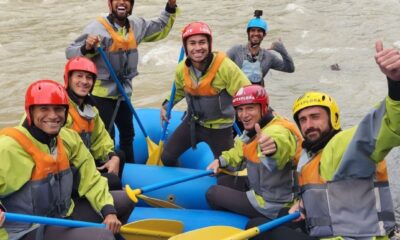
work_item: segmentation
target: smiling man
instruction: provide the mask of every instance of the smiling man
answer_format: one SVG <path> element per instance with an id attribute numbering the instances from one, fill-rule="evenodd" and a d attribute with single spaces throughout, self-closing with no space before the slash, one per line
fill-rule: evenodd
<path id="1" fill-rule="evenodd" d="M 388 91 L 387 95 L 366 114 L 358 125 L 342 130 L 339 107 L 334 99 L 326 93 L 314 91 L 305 93 L 294 102 L 292 110 L 293 116 L 304 137 L 303 151 L 297 167 L 300 191 L 300 200 L 295 203 L 289 212 L 301 211 L 301 217 L 295 221 L 303 221 L 307 224 L 306 234 L 289 228 L 285 226 L 281 226 L 260 235 L 254 239 L 267 239 L 271 240 L 286 239 L 316 240 L 320 239 L 329 240 L 345 240 L 349 239 L 366 240 L 387 240 L 395 227 L 395 219 L 386 164 L 384 159 L 391 149 L 400 145 L 400 54 L 398 50 L 392 48 L 384 49 L 382 41 L 376 41 L 376 49 L 375 60 L 379 68 L 386 76 Z M 256 226 L 264 222 L 254 218 L 247 227 Z"/>
<path id="2" fill-rule="evenodd" d="M 104 177 L 108 178 L 108 183 L 110 190 L 121 190 L 122 187 L 119 176 L 122 176 L 122 172 L 124 164 L 122 152 L 117 154 L 114 150 L 114 143 L 106 129 L 103 122 L 100 117 L 91 95 L 97 76 L 97 69 L 94 63 L 89 59 L 85 57 L 77 57 L 71 59 L 66 63 L 64 73 L 64 86 L 67 91 L 69 98 L 69 117 L 67 118 L 66 127 L 74 130 L 78 132 L 82 140 L 93 156 L 96 161 L 96 165 Z"/>
<path id="3" fill-rule="evenodd" d="M 122 94 L 118 90 L 116 83 L 114 82 L 106 65 L 96 49 L 99 43 L 106 53 L 128 97 L 132 95 L 132 79 L 139 74 L 137 69 L 139 58 L 138 45 L 143 42 L 152 42 L 164 39 L 169 33 L 174 23 L 176 16 L 176 0 L 168 0 L 165 9 L 157 19 L 147 20 L 141 17 L 131 16 L 135 1 L 133 0 L 108 0 L 109 13 L 108 16 L 101 16 L 87 25 L 83 32 L 66 50 L 66 55 L 68 59 L 78 56 L 85 56 L 91 59 L 96 65 L 99 74 L 92 93 L 100 113 L 100 115 L 107 129 L 111 129 L 110 134 L 114 139 L 114 121 L 118 128 L 120 135 L 120 149 L 125 152 L 126 162 L 134 163 L 133 145 L 134 131 L 132 114 L 127 103 L 121 99 Z M 114 120 L 112 116 L 116 116 Z"/>
<path id="4" fill-rule="evenodd" d="M 280 215 L 287 213 L 297 194 L 295 190 L 297 184 L 294 170 L 301 151 L 301 135 L 295 124 L 291 122 L 269 109 L 269 98 L 264 88 L 258 85 L 252 85 L 240 89 L 233 98 L 233 103 L 240 121 L 242 122 L 245 130 L 240 138 L 236 139 L 234 147 L 224 152 L 207 167 L 218 174 L 219 168 L 235 167 L 244 163 L 247 167 L 248 174 L 246 179 L 241 178 L 236 180 L 248 182 L 247 189 L 243 183 L 231 184 L 236 182 L 230 180 L 231 176 L 226 175 L 218 180 L 218 185 L 213 186 L 207 191 L 206 198 L 213 209 L 232 211 L 252 218 L 257 217 L 265 217 L 269 219 L 273 219 Z"/>
<path id="5" fill-rule="evenodd" d="M 247 31 L 248 43 L 244 45 L 236 45 L 227 51 L 228 57 L 232 59 L 242 70 L 253 84 L 259 84 L 265 86 L 264 79 L 270 69 L 291 73 L 295 70 L 294 64 L 292 58 L 288 53 L 281 39 L 272 43 L 269 49 L 265 49 L 261 48 L 261 44 L 267 34 L 268 28 L 267 22 L 261 18 L 262 14 L 262 10 L 255 10 L 254 18 L 249 21 L 247 25 Z M 282 59 L 273 54 L 271 50 L 278 52 L 281 55 Z"/>
<path id="6" fill-rule="evenodd" d="M 29 85 L 25 98 L 25 105 L 26 119 L 21 126 L 3 129 L 0 133 L 0 153 L 1 157 L 0 172 L 0 201 L 5 210 L 16 213 L 62 218 L 66 217 L 76 220 L 83 220 L 97 222 L 103 222 L 108 228 L 71 228 L 12 222 L 6 222 L 0 229 L 0 239 L 11 240 L 55 239 L 66 240 L 82 239 L 86 240 L 93 239 L 112 240 L 119 231 L 121 224 L 126 222 L 134 206 L 124 192 L 120 191 L 109 192 L 106 179 L 96 170 L 93 158 L 75 131 L 63 127 L 68 113 L 68 95 L 62 86 L 53 80 L 39 80 Z M 82 177 L 77 185 L 79 195 L 86 198 L 75 202 L 71 197 L 73 182 L 73 173 L 76 169 Z"/>
<path id="7" fill-rule="evenodd" d="M 161 108 L 161 121 L 168 121 L 166 114 L 167 103 L 171 100 L 175 104 L 184 98 L 186 99 L 188 108 L 186 117 L 174 132 L 167 142 L 161 157 L 163 164 L 169 166 L 178 165 L 178 159 L 181 154 L 191 147 L 195 148 L 197 143 L 204 141 L 209 145 L 215 157 L 219 156 L 221 152 L 230 148 L 233 146 L 232 126 L 234 121 L 235 112 L 232 105 L 232 96 L 242 87 L 251 84 L 247 78 L 233 62 L 222 53 L 218 52 L 212 53 L 212 35 L 211 30 L 208 25 L 202 22 L 194 22 L 187 25 L 182 32 L 182 39 L 187 58 L 178 65 L 175 77 L 176 95 L 174 99 L 169 98 L 165 100 Z"/>

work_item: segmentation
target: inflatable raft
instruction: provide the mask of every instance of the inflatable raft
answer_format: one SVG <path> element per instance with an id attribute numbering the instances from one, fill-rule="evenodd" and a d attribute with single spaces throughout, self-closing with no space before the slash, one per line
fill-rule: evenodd
<path id="1" fill-rule="evenodd" d="M 212 152 L 206 143 L 198 143 L 196 150 L 190 149 L 185 152 L 179 159 L 181 168 L 205 169 L 214 159 Z M 162 130 L 160 122 L 160 109 L 142 108 L 144 109 L 136 109 L 138 115 L 148 135 L 153 142 L 157 144 L 161 138 Z M 134 140 L 134 151 L 135 163 L 143 164 L 148 160 L 147 144 L 144 136 L 138 125 L 136 120 L 134 120 L 135 137 Z M 166 142 L 168 141 L 168 137 L 177 127 L 180 123 L 183 116 L 183 111 L 172 111 L 170 122 L 168 126 L 167 138 Z M 117 143 L 116 147 L 118 148 L 119 138 L 119 133 L 117 128 L 115 128 L 115 142 Z"/>
<path id="2" fill-rule="evenodd" d="M 244 229 L 249 218 L 240 215 L 228 212 L 211 210 L 205 198 L 205 194 L 209 187 L 216 184 L 216 176 L 204 176 L 195 179 L 167 187 L 145 193 L 146 196 L 163 200 L 174 203 L 185 209 L 154 208 L 150 207 L 140 199 L 137 205 L 129 218 L 129 222 L 145 219 L 153 218 L 175 220 L 181 221 L 184 225 L 184 231 L 188 231 L 209 226 L 224 225 Z M 188 149 L 179 159 L 181 166 L 180 168 L 173 167 L 151 166 L 144 164 L 148 158 L 147 145 L 145 138 L 136 121 L 134 119 L 135 132 L 134 151 L 136 164 L 126 164 L 123 172 L 122 181 L 123 185 L 128 184 L 132 189 L 139 188 L 166 181 L 204 172 L 206 168 L 213 159 L 213 155 L 207 144 L 203 143 L 199 143 L 196 150 Z M 152 141 L 158 144 L 162 131 L 159 118 L 159 109 L 137 109 L 137 112 L 147 133 Z M 169 135 L 174 131 L 181 121 L 183 114 L 181 111 L 173 111 L 168 130 Z M 116 142 L 118 142 L 118 131 L 116 128 Z"/>

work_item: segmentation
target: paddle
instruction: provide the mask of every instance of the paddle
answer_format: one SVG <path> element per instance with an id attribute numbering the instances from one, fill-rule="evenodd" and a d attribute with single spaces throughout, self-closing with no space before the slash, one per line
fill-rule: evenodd
<path id="1" fill-rule="evenodd" d="M 234 122 L 233 125 L 233 127 L 239 137 L 240 136 L 242 135 L 242 132 L 238 126 L 236 122 Z"/>
<path id="2" fill-rule="evenodd" d="M 135 118 L 146 140 L 148 147 L 148 154 L 150 155 L 153 150 L 154 149 L 155 149 L 157 145 L 150 139 L 141 122 L 138 115 L 135 110 L 132 104 L 130 99 L 127 95 L 112 66 L 110 62 L 103 49 L 102 49 L 100 45 L 97 49 L 105 63 L 106 64 L 112 78 L 116 84 L 118 89 L 120 93 L 123 97 L 128 106 Z"/>
<path id="3" fill-rule="evenodd" d="M 163 239 L 167 239 L 170 237 L 180 233 L 183 231 L 183 225 L 181 222 L 173 220 L 151 219 L 147 219 L 126 224 L 121 227 L 120 233 L 126 240 L 143 239 L 150 240 Z M 31 223 L 35 223 L 58 226 L 67 227 L 88 227 L 105 228 L 106 224 L 80 221 L 64 219 L 30 215 L 6 212 L 5 213 L 6 221 L 19 222 Z"/>
<path id="4" fill-rule="evenodd" d="M 148 192 L 162 188 L 168 186 L 174 185 L 183 182 L 209 175 L 213 174 L 213 170 L 208 170 L 206 171 L 187 176 L 182 177 L 180 178 L 174 179 L 159 183 L 152 184 L 148 186 L 143 187 L 132 190 L 127 184 L 125 187 L 126 191 L 131 200 L 136 203 L 138 202 L 137 196 L 143 193 Z"/>
<path id="5" fill-rule="evenodd" d="M 160 208 L 166 208 L 183 209 L 182 207 L 174 203 L 159 199 L 146 196 L 142 194 L 135 196 L 136 197 L 141 199 L 149 205 L 153 207 Z M 130 196 L 131 199 L 135 197 L 131 197 L 130 194 L 134 194 L 133 190 L 127 184 L 127 188 L 126 186 L 125 190 L 128 196 Z"/>
<path id="6" fill-rule="evenodd" d="M 286 222 L 296 219 L 300 216 L 300 212 L 295 212 L 263 224 L 256 227 L 251 228 L 247 230 L 243 230 L 236 228 L 228 226 L 213 226 L 199 229 L 180 234 L 179 234 L 168 239 L 170 240 L 189 240 L 196 239 L 219 240 L 241 240 L 250 238 L 255 236 L 262 232 L 267 231 Z"/>
<path id="7" fill-rule="evenodd" d="M 162 165 L 161 158 L 161 154 L 163 150 L 164 142 L 166 139 L 166 134 L 169 121 L 165 121 L 163 124 L 163 129 L 161 137 L 157 148 L 150 154 L 148 159 L 146 163 L 148 165 Z M 167 119 L 169 120 L 171 116 L 171 112 L 173 105 L 173 101 L 174 103 L 176 89 L 175 82 L 173 82 L 171 90 L 170 98 L 168 102 L 166 114 Z M 185 55 L 184 47 L 182 45 L 178 61 L 179 64 L 183 59 Z"/>

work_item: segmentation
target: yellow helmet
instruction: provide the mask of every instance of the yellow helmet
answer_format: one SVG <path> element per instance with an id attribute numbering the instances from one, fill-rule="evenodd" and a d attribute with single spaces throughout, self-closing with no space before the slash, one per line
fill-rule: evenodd
<path id="1" fill-rule="evenodd" d="M 334 130 L 338 130 L 341 128 L 339 116 L 339 108 L 336 102 L 332 97 L 325 93 L 321 92 L 307 92 L 296 100 L 293 105 L 292 110 L 293 117 L 298 125 L 298 121 L 297 116 L 300 111 L 308 107 L 315 106 L 319 106 L 326 107 L 329 111 L 331 125 Z"/>

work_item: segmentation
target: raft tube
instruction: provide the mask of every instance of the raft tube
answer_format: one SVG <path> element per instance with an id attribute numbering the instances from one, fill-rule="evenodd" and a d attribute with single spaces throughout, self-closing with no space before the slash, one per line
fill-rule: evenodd
<path id="1" fill-rule="evenodd" d="M 157 208 L 139 207 L 135 207 L 129 218 L 128 222 L 131 222 L 144 219 L 161 219 L 176 220 L 181 221 L 184 225 L 184 232 L 194 230 L 200 228 L 219 225 L 230 226 L 242 229 L 244 229 L 248 221 L 247 217 L 237 214 L 229 212 L 221 211 L 209 210 L 187 209 L 179 209 Z"/>
<path id="2" fill-rule="evenodd" d="M 210 207 L 206 200 L 205 194 L 209 188 L 217 182 L 215 176 L 205 176 L 180 183 L 145 193 L 143 195 L 167 201 L 172 202 L 184 208 L 191 209 L 210 209 Z M 152 166 L 141 164 L 125 164 L 122 179 L 123 187 L 127 184 L 133 189 L 139 188 L 150 185 L 184 177 L 206 171 L 204 170 L 172 167 Z M 139 206 L 146 206 L 140 199 L 139 201 Z"/>
<path id="3" fill-rule="evenodd" d="M 203 142 L 198 144 L 196 150 L 189 149 L 179 157 L 180 166 L 186 168 L 201 169 L 205 169 L 214 159 L 212 152 L 207 144 Z M 160 109 L 142 108 L 136 110 L 141 122 L 150 138 L 154 143 L 158 144 L 162 133 L 162 128 L 160 122 Z M 135 163 L 143 164 L 147 162 L 148 156 L 147 145 L 146 140 L 135 118 L 134 121 L 135 136 L 133 145 L 134 147 L 134 151 Z M 168 127 L 167 138 L 166 143 L 168 138 L 179 125 L 183 116 L 183 112 L 173 110 L 171 113 L 171 118 Z M 119 131 L 115 126 L 115 136 L 116 148 L 119 149 Z"/>

